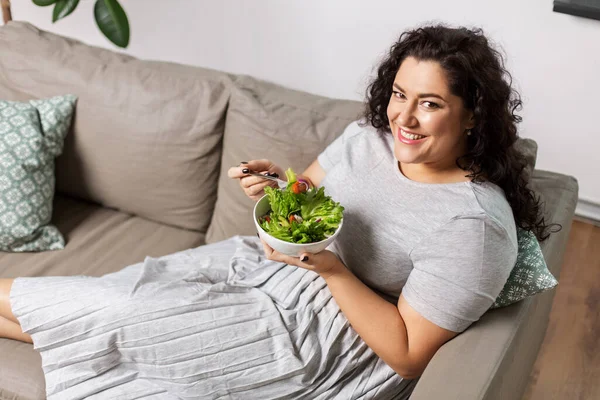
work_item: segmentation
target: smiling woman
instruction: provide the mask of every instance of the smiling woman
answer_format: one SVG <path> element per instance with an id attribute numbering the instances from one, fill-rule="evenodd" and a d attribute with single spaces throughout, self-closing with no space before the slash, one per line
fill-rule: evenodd
<path id="1" fill-rule="evenodd" d="M 13 337 L 17 328 L 27 335 L 19 340 L 31 340 L 43 358 L 48 398 L 156 398 L 365 399 L 406 399 L 439 347 L 467 329 L 489 310 L 504 286 L 517 259 L 517 224 L 543 237 L 546 227 L 537 214 L 537 199 L 524 187 L 522 156 L 512 147 L 517 137 L 515 107 L 519 103 L 504 75 L 502 62 L 481 31 L 441 26 L 428 26 L 404 33 L 395 43 L 368 91 L 364 119 L 350 123 L 342 134 L 327 146 L 301 175 L 309 187 L 316 187 L 344 206 L 343 226 L 334 242 L 324 250 L 294 257 L 278 252 L 255 236 L 240 236 L 142 262 L 105 276 L 37 277 L 0 280 L 0 336 Z M 236 180 L 249 198 L 256 201 L 273 182 L 248 172 L 284 174 L 282 168 L 267 159 L 254 159 L 229 168 L 228 177 Z"/>

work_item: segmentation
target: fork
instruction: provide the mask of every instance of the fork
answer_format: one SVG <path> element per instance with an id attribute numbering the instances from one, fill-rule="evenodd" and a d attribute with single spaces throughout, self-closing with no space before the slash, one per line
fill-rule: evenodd
<path id="1" fill-rule="evenodd" d="M 242 170 L 242 172 L 248 175 L 259 177 L 264 179 L 271 180 L 277 182 L 278 185 L 280 189 L 285 189 L 287 186 L 288 184 L 289 183 L 277 177 L 279 176 L 276 173 L 273 174 L 277 175 L 277 176 L 268 175 L 264 175 L 251 170 L 250 170 L 246 168 Z"/>

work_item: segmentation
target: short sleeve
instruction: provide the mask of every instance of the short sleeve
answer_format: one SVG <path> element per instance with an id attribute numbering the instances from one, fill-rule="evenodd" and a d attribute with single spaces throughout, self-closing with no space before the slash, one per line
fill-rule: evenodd
<path id="1" fill-rule="evenodd" d="M 456 332 L 462 332 L 471 324 L 479 319 L 491 306 L 502 289 L 516 261 L 517 249 L 513 236 L 504 228 L 484 213 L 476 216 L 455 218 L 424 238 L 412 249 L 410 256 L 413 264 L 413 268 L 403 289 L 402 293 L 408 304 L 426 319 L 445 329 Z"/>
<path id="2" fill-rule="evenodd" d="M 342 134 L 326 147 L 324 151 L 318 155 L 317 160 L 325 172 L 328 172 L 341 161 L 343 154 L 347 151 L 347 147 L 352 138 L 361 132 L 362 128 L 358 125 L 358 121 L 354 121 L 347 126 Z"/>

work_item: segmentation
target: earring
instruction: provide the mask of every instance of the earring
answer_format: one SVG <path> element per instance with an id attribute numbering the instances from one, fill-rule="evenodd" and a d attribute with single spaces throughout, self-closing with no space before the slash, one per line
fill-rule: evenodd
<path id="1" fill-rule="evenodd" d="M 467 132 L 467 136 L 471 136 L 472 132 L 471 129 L 467 129 L 466 132 Z"/>

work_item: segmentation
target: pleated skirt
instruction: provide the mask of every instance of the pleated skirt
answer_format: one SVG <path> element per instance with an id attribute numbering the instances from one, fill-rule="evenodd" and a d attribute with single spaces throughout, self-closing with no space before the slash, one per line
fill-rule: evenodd
<path id="1" fill-rule="evenodd" d="M 48 399 L 385 399 L 408 398 L 415 382 L 403 379 L 377 357 L 349 325 L 322 278 L 317 273 L 266 259 L 258 238 L 237 236 L 225 241 L 187 250 L 158 258 L 147 258 L 118 272 L 99 277 L 74 276 L 62 277 L 17 278 L 10 293 L 11 306 L 24 331 L 32 336 L 34 347 L 41 355 Z"/>

